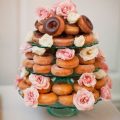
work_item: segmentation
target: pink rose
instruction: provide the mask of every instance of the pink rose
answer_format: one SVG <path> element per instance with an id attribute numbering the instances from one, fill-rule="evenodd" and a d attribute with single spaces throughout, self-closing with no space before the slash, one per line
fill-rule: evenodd
<path id="1" fill-rule="evenodd" d="M 64 2 L 60 2 L 57 6 L 56 10 L 56 14 L 62 16 L 66 19 L 69 12 L 76 12 L 76 5 L 70 0 L 65 0 Z"/>
<path id="2" fill-rule="evenodd" d="M 27 89 L 23 91 L 24 95 L 24 101 L 26 105 L 26 106 L 37 107 L 38 105 L 38 100 L 39 94 L 37 90 L 38 89 L 36 89 L 32 87 L 28 88 Z"/>
<path id="3" fill-rule="evenodd" d="M 32 47 L 29 43 L 25 43 L 20 47 L 20 51 L 23 53 L 32 52 Z"/>
<path id="4" fill-rule="evenodd" d="M 111 90 L 112 88 L 112 81 L 110 77 L 108 75 L 107 80 L 107 85 Z"/>
<path id="5" fill-rule="evenodd" d="M 67 48 L 65 49 L 61 49 L 57 50 L 56 55 L 56 57 L 64 60 L 69 60 L 73 59 L 73 58 L 75 55 L 75 50 L 72 50 Z"/>
<path id="6" fill-rule="evenodd" d="M 80 85 L 84 85 L 88 87 L 94 87 L 96 83 L 95 75 L 92 73 L 84 73 L 84 75 L 83 73 L 78 81 L 79 86 Z"/>
<path id="7" fill-rule="evenodd" d="M 34 88 L 35 87 L 37 89 L 48 89 L 50 85 L 50 78 L 48 77 L 43 77 L 45 76 L 31 74 L 29 77 L 29 79 L 31 82 Z"/>
<path id="8" fill-rule="evenodd" d="M 92 92 L 90 92 L 87 90 L 83 88 L 81 89 L 76 93 L 78 94 L 74 94 L 73 99 L 73 104 L 75 105 L 78 110 L 83 110 L 81 111 L 89 110 L 93 109 L 93 106 L 95 102 L 94 94 L 93 96 Z"/>
<path id="9" fill-rule="evenodd" d="M 38 19 L 39 21 L 49 18 L 50 14 L 49 10 L 46 8 L 39 7 L 38 9 L 37 7 L 36 13 L 38 17 Z"/>
<path id="10" fill-rule="evenodd" d="M 101 88 L 100 93 L 101 91 L 101 98 L 106 101 L 111 99 L 111 94 L 110 89 L 108 85 L 105 85 L 105 86 Z"/>

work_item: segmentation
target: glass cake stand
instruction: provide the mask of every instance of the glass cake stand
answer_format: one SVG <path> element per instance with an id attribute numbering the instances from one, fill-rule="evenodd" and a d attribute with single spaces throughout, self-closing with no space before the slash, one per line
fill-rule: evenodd
<path id="1" fill-rule="evenodd" d="M 55 104 L 51 105 L 42 105 L 40 104 L 37 106 L 42 107 L 46 107 L 47 112 L 52 115 L 58 117 L 70 117 L 75 115 L 79 112 L 78 111 L 74 105 L 72 106 L 65 106 L 57 102 Z M 76 74 L 70 75 L 72 76 L 64 77 L 57 77 L 51 74 L 47 74 L 45 75 L 44 73 L 44 76 L 47 76 L 48 78 L 48 76 L 52 78 L 53 83 L 67 83 L 72 85 L 74 82 L 73 78 L 80 77 L 80 75 Z M 18 90 L 19 94 L 23 97 L 23 94 L 21 90 Z M 95 104 L 101 100 L 100 98 Z M 31 72 L 33 71 L 29 70 L 30 73 L 33 73 Z M 97 68 L 96 71 L 98 70 Z"/>
<path id="2" fill-rule="evenodd" d="M 79 112 L 78 111 L 75 106 L 64 106 L 57 102 L 55 104 L 51 105 L 39 105 L 41 104 L 37 105 L 41 107 L 46 107 L 47 110 L 49 114 L 50 114 L 57 117 L 70 117 L 75 115 Z M 53 83 L 67 83 L 73 85 L 74 81 L 73 78 L 78 79 L 81 75 L 74 73 L 73 74 L 69 76 L 63 77 L 54 76 L 54 75 L 50 73 L 48 74 L 40 74 L 34 73 L 32 69 L 30 69 L 26 68 L 26 70 L 30 73 L 40 75 L 42 75 L 46 77 L 50 77 Z M 95 41 L 95 42 L 91 44 L 85 45 L 82 47 L 71 46 L 67 48 L 73 49 L 76 49 L 89 47 L 95 45 L 99 44 L 98 43 L 98 41 Z M 37 46 L 41 48 L 47 48 L 49 47 L 40 46 L 39 44 L 35 43 L 32 42 L 31 45 L 33 46 Z M 63 49 L 67 47 L 60 47 L 52 46 L 51 48 L 53 51 L 57 49 Z M 21 90 L 18 90 L 19 94 L 23 97 L 23 94 Z M 100 68 L 96 68 L 94 72 L 98 71 L 99 69 Z M 98 100 L 95 104 L 99 101 L 101 100 Z"/>

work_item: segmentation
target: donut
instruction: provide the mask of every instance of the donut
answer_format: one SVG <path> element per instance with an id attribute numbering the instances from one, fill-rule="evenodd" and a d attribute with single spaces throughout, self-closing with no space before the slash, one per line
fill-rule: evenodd
<path id="1" fill-rule="evenodd" d="M 71 85 L 66 83 L 56 83 L 58 84 L 54 84 L 52 87 L 52 90 L 55 94 L 60 95 L 68 95 L 72 93 L 73 89 Z"/>
<path id="2" fill-rule="evenodd" d="M 34 73 L 43 74 L 45 74 L 50 73 L 51 69 L 51 65 L 42 65 L 34 64 L 33 69 Z"/>
<path id="3" fill-rule="evenodd" d="M 32 84 L 27 76 L 24 80 L 27 85 L 31 86 Z"/>
<path id="4" fill-rule="evenodd" d="M 42 90 L 38 89 L 38 92 L 41 94 L 45 94 L 50 92 L 51 90 L 51 84 L 48 89 L 40 89 Z"/>
<path id="5" fill-rule="evenodd" d="M 75 92 L 76 92 L 82 88 L 84 88 L 88 90 L 89 91 L 93 91 L 95 89 L 92 87 L 82 86 L 84 85 L 80 86 L 78 83 L 74 83 L 73 87 Z"/>
<path id="6" fill-rule="evenodd" d="M 107 64 L 103 61 L 95 61 L 95 64 L 94 64 L 96 68 L 98 68 L 102 69 L 106 72 L 108 72 L 109 69 Z"/>
<path id="7" fill-rule="evenodd" d="M 95 66 L 93 65 L 79 65 L 79 66 L 75 68 L 75 73 L 80 74 L 86 73 L 90 73 L 94 71 L 95 70 Z"/>
<path id="8" fill-rule="evenodd" d="M 40 94 L 38 99 L 38 103 L 41 105 L 51 105 L 57 102 L 58 98 L 56 94 L 52 92 L 51 93 L 45 94 Z"/>
<path id="9" fill-rule="evenodd" d="M 58 67 L 56 64 L 51 67 L 51 72 L 53 75 L 63 77 L 71 75 L 73 73 L 73 69 L 69 69 Z"/>
<path id="10" fill-rule="evenodd" d="M 87 33 L 91 33 L 93 29 L 93 25 L 89 19 L 89 18 L 83 15 L 81 16 L 80 17 L 78 21 L 78 25 L 82 31 L 82 32 Z"/>
<path id="11" fill-rule="evenodd" d="M 90 44 L 94 42 L 95 42 L 95 38 L 93 33 L 89 34 L 87 34 L 83 37 L 85 37 L 85 44 Z"/>
<path id="12" fill-rule="evenodd" d="M 18 87 L 20 90 L 24 90 L 30 87 L 30 84 L 29 86 L 25 80 L 23 80 L 18 83 Z"/>
<path id="13" fill-rule="evenodd" d="M 78 34 L 80 30 L 78 26 L 74 24 L 70 25 L 71 24 L 66 24 L 65 27 L 65 33 L 69 35 L 77 35 Z"/>
<path id="14" fill-rule="evenodd" d="M 39 43 L 39 39 L 43 36 L 43 33 L 40 33 L 37 29 L 35 32 L 34 30 L 33 39 L 32 37 L 32 42 L 37 43 Z"/>
<path id="15" fill-rule="evenodd" d="M 43 28 L 46 34 L 47 32 L 49 35 L 56 36 L 61 35 L 65 28 L 65 23 L 63 19 L 64 18 L 62 18 L 59 16 L 53 16 L 55 17 L 51 17 L 46 20 L 45 21 L 43 25 Z"/>
<path id="16" fill-rule="evenodd" d="M 35 23 L 35 27 L 39 32 L 44 33 L 45 33 L 44 29 L 43 28 L 43 21 L 38 21 L 40 22 L 36 21 Z"/>
<path id="17" fill-rule="evenodd" d="M 32 52 L 29 52 L 25 53 L 26 58 L 32 60 L 34 55 Z"/>
<path id="18" fill-rule="evenodd" d="M 94 89 L 93 94 L 96 101 L 100 98 L 100 94 L 98 90 Z"/>
<path id="19" fill-rule="evenodd" d="M 77 56 L 76 55 L 73 59 L 69 60 L 56 59 L 56 64 L 60 67 L 64 68 L 68 68 L 68 69 L 77 67 L 79 64 L 79 60 Z"/>
<path id="20" fill-rule="evenodd" d="M 82 57 L 79 56 L 79 63 L 82 65 L 88 65 L 96 63 L 95 62 L 95 58 L 91 60 L 85 61 L 84 61 Z"/>
<path id="21" fill-rule="evenodd" d="M 61 47 L 65 47 L 72 46 L 74 43 L 74 37 L 70 36 L 66 36 L 68 37 L 54 37 L 53 40 L 53 44 L 56 46 Z"/>
<path id="22" fill-rule="evenodd" d="M 95 86 L 96 89 L 99 89 L 103 87 L 103 85 L 104 87 L 107 81 L 107 76 L 99 80 L 97 80 L 97 82 Z"/>
<path id="23" fill-rule="evenodd" d="M 53 61 L 53 56 L 49 54 L 50 55 L 37 56 L 39 55 L 34 55 L 33 59 L 34 63 L 41 65 L 50 65 Z"/>
<path id="24" fill-rule="evenodd" d="M 65 95 L 63 96 L 59 96 L 58 98 L 58 102 L 61 104 L 65 106 L 72 106 L 73 104 L 73 95 Z"/>
<path id="25" fill-rule="evenodd" d="M 25 59 L 22 64 L 24 67 L 29 68 L 33 68 L 34 63 L 33 60 Z"/>

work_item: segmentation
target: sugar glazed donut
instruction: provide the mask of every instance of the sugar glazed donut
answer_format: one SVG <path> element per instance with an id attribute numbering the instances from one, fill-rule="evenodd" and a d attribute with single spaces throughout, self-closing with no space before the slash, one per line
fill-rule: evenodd
<path id="1" fill-rule="evenodd" d="M 22 64 L 24 67 L 29 68 L 33 68 L 34 63 L 33 60 L 25 59 Z"/>
<path id="2" fill-rule="evenodd" d="M 59 16 L 53 16 L 55 17 L 51 17 L 46 20 L 43 25 L 43 27 L 44 31 L 50 35 L 56 36 L 61 35 L 64 30 L 65 26 L 65 24 L 63 18 L 62 18 Z"/>
<path id="3" fill-rule="evenodd" d="M 75 72 L 78 74 L 89 73 L 93 72 L 95 70 L 95 66 L 93 65 L 79 65 L 79 66 L 75 68 Z"/>
<path id="4" fill-rule="evenodd" d="M 51 72 L 53 75 L 63 77 L 71 75 L 73 73 L 73 69 L 69 69 L 58 67 L 56 64 L 51 67 Z"/>
<path id="5" fill-rule="evenodd" d="M 88 17 L 87 17 L 83 15 L 81 16 L 80 17 L 78 21 L 78 25 L 82 31 L 82 32 L 87 33 L 91 33 L 93 29 L 93 26 L 91 22 Z"/>
<path id="6" fill-rule="evenodd" d="M 76 55 L 73 59 L 69 60 L 56 59 L 56 64 L 60 67 L 64 68 L 68 68 L 68 69 L 77 67 L 79 64 L 79 60 L 77 56 Z"/>
<path id="7" fill-rule="evenodd" d="M 52 92 L 50 93 L 44 94 L 40 94 L 39 98 L 38 99 L 38 103 L 44 105 L 51 105 L 57 102 L 58 98 L 56 94 Z"/>
<path id="8" fill-rule="evenodd" d="M 32 60 L 34 56 L 34 53 L 30 52 L 26 52 L 28 53 L 25 53 L 26 58 Z"/>
<path id="9" fill-rule="evenodd" d="M 73 89 L 71 85 L 69 84 L 64 83 L 60 83 L 58 84 L 54 84 L 52 88 L 52 90 L 55 94 L 60 95 L 68 95 L 72 93 Z"/>
<path id="10" fill-rule="evenodd" d="M 41 65 L 50 65 L 53 61 L 53 56 L 49 54 L 50 55 L 37 56 L 39 55 L 34 55 L 33 59 L 34 63 Z"/>
<path id="11" fill-rule="evenodd" d="M 34 64 L 33 69 L 34 73 L 43 74 L 45 74 L 50 73 L 51 69 L 51 65 L 42 65 Z"/>
<path id="12" fill-rule="evenodd" d="M 66 36 L 68 37 L 54 37 L 53 39 L 54 43 L 52 43 L 56 46 L 61 47 L 65 47 L 72 46 L 74 43 L 74 37 L 70 36 Z"/>
<path id="13" fill-rule="evenodd" d="M 78 26 L 74 24 L 70 25 L 71 24 L 66 24 L 65 27 L 65 33 L 69 35 L 77 35 L 78 34 L 80 30 Z"/>
<path id="14" fill-rule="evenodd" d="M 58 102 L 61 104 L 65 106 L 72 106 L 73 104 L 73 95 L 65 95 L 63 96 L 59 96 L 58 98 Z"/>

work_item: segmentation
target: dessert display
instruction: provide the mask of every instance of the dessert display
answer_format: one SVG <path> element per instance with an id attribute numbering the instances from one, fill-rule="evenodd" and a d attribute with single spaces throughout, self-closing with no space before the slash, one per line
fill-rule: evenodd
<path id="1" fill-rule="evenodd" d="M 20 50 L 24 55 L 24 59 L 21 64 L 20 72 L 16 79 L 17 83 L 17 88 L 24 101 L 26 105 L 34 108 L 39 106 L 46 107 L 49 113 L 56 116 L 71 116 L 77 113 L 77 111 L 85 111 L 92 110 L 97 102 L 101 100 L 111 100 L 111 94 L 110 92 L 111 88 L 111 80 L 108 74 L 108 67 L 105 60 L 105 57 L 98 45 L 98 39 L 95 34 L 93 30 L 93 25 L 91 21 L 87 16 L 83 15 L 79 15 L 76 9 L 76 5 L 70 0 L 66 0 L 59 2 L 49 9 L 40 7 L 36 11 L 37 15 L 37 19 L 35 22 L 35 29 L 26 36 L 25 40 L 25 44 L 21 46 Z"/>

